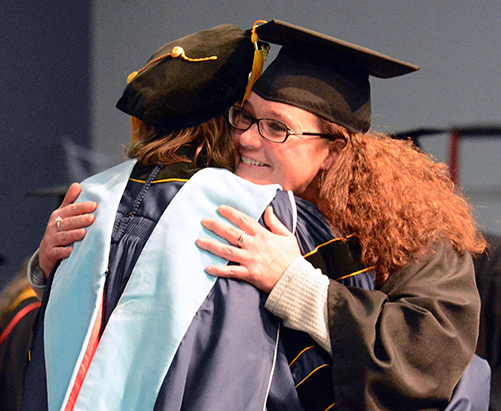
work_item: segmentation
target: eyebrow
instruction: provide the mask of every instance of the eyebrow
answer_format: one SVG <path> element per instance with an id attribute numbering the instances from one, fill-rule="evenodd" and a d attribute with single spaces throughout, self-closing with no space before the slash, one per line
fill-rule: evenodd
<path id="1" fill-rule="evenodd" d="M 273 111 L 271 111 L 269 115 L 269 116 L 262 117 L 264 118 L 276 121 L 283 123 L 288 127 L 291 129 L 293 129 L 289 124 L 289 123 L 294 120 L 290 118 L 283 118 L 285 117 L 281 114 L 277 112 Z M 247 99 L 242 106 L 245 110 L 252 111 L 252 113 L 250 113 L 255 115 L 255 113 L 254 106 Z"/>

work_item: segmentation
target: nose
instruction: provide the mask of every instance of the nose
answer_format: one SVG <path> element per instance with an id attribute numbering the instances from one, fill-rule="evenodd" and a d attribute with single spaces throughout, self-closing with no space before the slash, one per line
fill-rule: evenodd
<path id="1" fill-rule="evenodd" d="M 234 130 L 234 136 L 236 146 L 241 146 L 247 148 L 255 149 L 261 147 L 263 140 L 259 132 L 257 123 L 253 123 L 250 128 L 245 131 L 238 130 Z"/>

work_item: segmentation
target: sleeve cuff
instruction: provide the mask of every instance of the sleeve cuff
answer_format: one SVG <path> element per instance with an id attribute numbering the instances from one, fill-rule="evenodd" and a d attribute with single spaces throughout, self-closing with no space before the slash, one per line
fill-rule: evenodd
<path id="1" fill-rule="evenodd" d="M 38 297 L 41 301 L 46 283 L 46 278 L 44 273 L 39 264 L 39 250 L 37 250 L 30 259 L 28 264 L 27 273 L 28 279 L 32 288 L 35 292 Z"/>
<path id="2" fill-rule="evenodd" d="M 289 266 L 268 296 L 265 306 L 268 310 L 279 317 L 284 321 L 284 325 L 295 330 L 307 332 L 322 348 L 331 354 L 330 339 L 328 328 L 327 307 L 327 299 L 329 280 L 320 270 L 315 268 L 302 257 L 297 257 Z"/>

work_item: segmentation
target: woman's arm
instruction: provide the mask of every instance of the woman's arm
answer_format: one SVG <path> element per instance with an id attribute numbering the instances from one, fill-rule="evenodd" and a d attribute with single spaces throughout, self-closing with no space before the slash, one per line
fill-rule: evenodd
<path id="1" fill-rule="evenodd" d="M 471 256 L 458 254 L 449 243 L 438 247 L 435 251 L 419 257 L 417 261 L 392 273 L 380 290 L 372 291 L 345 287 L 334 281 L 330 282 L 328 303 L 329 325 L 333 356 L 333 375 L 334 385 L 339 388 L 337 403 L 355 409 L 421 409 L 436 408 L 446 405 L 453 390 L 473 356 L 477 339 L 480 302 L 474 279 Z"/>
<path id="2" fill-rule="evenodd" d="M 75 203 L 81 191 L 81 187 L 79 183 L 75 183 L 70 186 L 60 207 L 52 213 L 47 224 L 45 233 L 38 249 L 32 257 L 29 264 L 28 271 L 28 277 L 32 286 L 39 296 L 42 294 L 45 281 L 59 260 L 66 258 L 72 253 L 72 244 L 76 241 L 81 241 L 86 235 L 86 227 L 90 226 L 94 221 L 95 217 L 92 213 L 96 210 L 97 206 L 95 202 L 90 201 L 79 203 Z"/>
<path id="3" fill-rule="evenodd" d="M 211 266 L 206 268 L 207 273 L 218 276 L 243 280 L 252 284 L 262 291 L 270 293 L 265 305 L 268 310 L 282 319 L 287 327 L 308 333 L 320 346 L 330 353 L 330 340 L 327 323 L 327 295 L 329 279 L 301 257 L 296 238 L 277 218 L 269 206 L 265 212 L 264 220 L 269 230 L 262 227 L 259 223 L 231 207 L 221 206 L 219 210 L 220 214 L 239 227 L 212 219 L 204 219 L 202 225 L 235 245 L 244 230 L 247 234 L 240 247 L 236 247 L 202 238 L 197 240 L 197 244 L 202 248 L 228 260 L 239 263 L 241 265 Z"/>

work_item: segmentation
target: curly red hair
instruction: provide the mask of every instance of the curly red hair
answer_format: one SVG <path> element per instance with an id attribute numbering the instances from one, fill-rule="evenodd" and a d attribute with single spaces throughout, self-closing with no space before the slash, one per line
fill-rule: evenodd
<path id="1" fill-rule="evenodd" d="M 365 266 L 376 266 L 379 282 L 384 281 L 390 272 L 411 262 L 417 254 L 429 252 L 437 242 L 450 241 L 458 252 L 480 253 L 486 248 L 486 243 L 474 219 L 472 209 L 450 178 L 447 165 L 437 162 L 408 141 L 396 140 L 385 135 L 372 133 L 352 133 L 333 125 L 347 140 L 347 144 L 332 167 L 321 176 L 318 206 L 334 227 L 344 235 L 354 234 L 359 239 L 362 250 L 362 260 Z"/>

